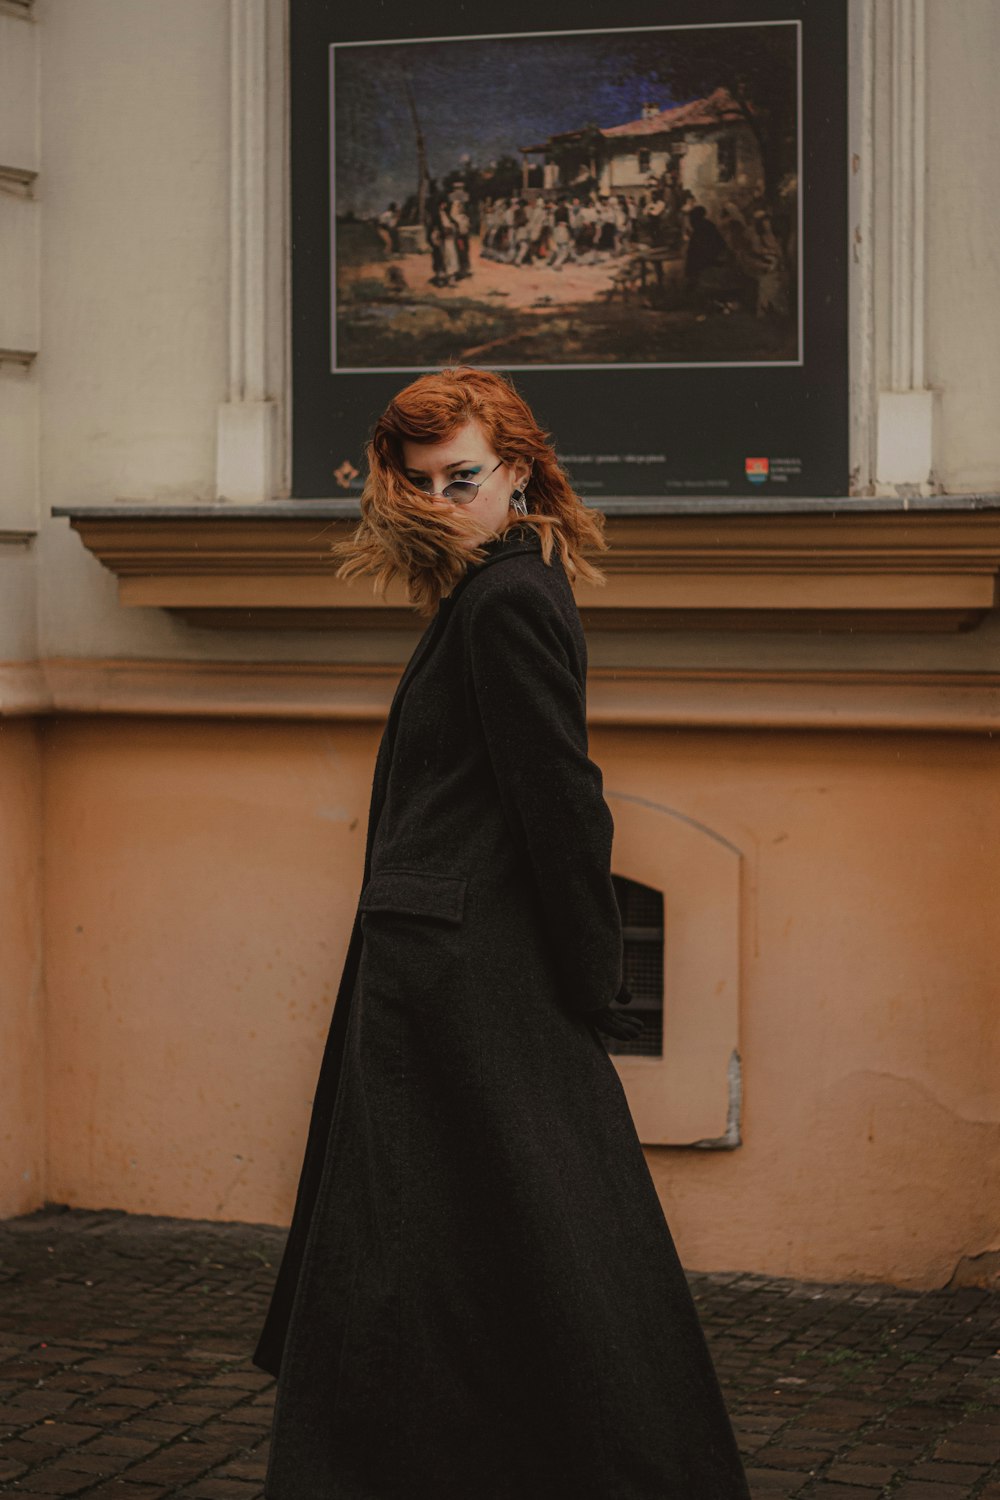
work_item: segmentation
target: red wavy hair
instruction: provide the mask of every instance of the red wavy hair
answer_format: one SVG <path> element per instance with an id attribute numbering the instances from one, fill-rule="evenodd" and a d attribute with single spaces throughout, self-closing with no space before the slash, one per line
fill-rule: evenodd
<path id="1" fill-rule="evenodd" d="M 510 466 L 521 461 L 531 467 L 525 494 L 530 512 L 523 516 L 512 510 L 503 526 L 489 536 L 498 537 L 515 525 L 532 527 L 540 536 L 543 559 L 549 565 L 556 545 L 569 579 L 581 577 L 593 583 L 604 583 L 604 574 L 583 557 L 583 549 L 607 550 L 603 513 L 588 509 L 575 493 L 558 462 L 548 434 L 539 425 L 530 408 L 508 379 L 494 372 L 459 365 L 419 377 L 395 396 L 377 421 L 366 450 L 368 474 L 360 500 L 362 519 L 351 537 L 334 544 L 331 551 L 343 560 L 336 573 L 341 579 L 374 572 L 376 593 L 383 593 L 393 577 L 404 579 L 408 600 L 421 615 L 432 615 L 442 595 L 450 593 L 469 565 L 486 557 L 476 520 L 457 507 L 449 511 L 414 487 L 403 474 L 402 443 L 444 442 L 469 421 L 477 422 L 499 459 Z M 467 544 L 477 534 L 481 543 L 471 549 Z"/>

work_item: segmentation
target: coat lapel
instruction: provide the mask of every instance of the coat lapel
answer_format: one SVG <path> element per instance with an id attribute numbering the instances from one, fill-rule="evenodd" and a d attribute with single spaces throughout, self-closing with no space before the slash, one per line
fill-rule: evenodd
<path id="1" fill-rule="evenodd" d="M 441 600 L 436 614 L 417 644 L 400 678 L 391 703 L 375 766 L 366 851 L 364 877 L 365 884 L 370 874 L 370 862 L 375 833 L 384 803 L 398 719 L 406 692 L 420 667 L 425 662 L 440 639 L 456 601 L 470 581 L 488 567 L 514 556 L 541 550 L 538 535 L 529 528 L 514 528 L 503 536 L 486 544 L 487 555 L 484 560 L 469 567 L 450 594 Z"/>

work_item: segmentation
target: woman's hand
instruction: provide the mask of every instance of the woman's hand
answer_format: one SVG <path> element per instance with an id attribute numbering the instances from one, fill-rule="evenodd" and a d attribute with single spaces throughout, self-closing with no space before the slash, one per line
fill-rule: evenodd
<path id="1" fill-rule="evenodd" d="M 599 1031 L 618 1040 L 631 1041 L 637 1038 L 643 1030 L 643 1023 L 640 1017 L 623 1013 L 614 1006 L 629 1004 L 633 997 L 627 986 L 623 981 L 613 1004 L 590 1014 L 589 1019 Z"/>
<path id="2" fill-rule="evenodd" d="M 588 1018 L 599 1032 L 616 1039 L 626 1041 L 635 1040 L 643 1030 L 643 1021 L 637 1016 L 625 1014 L 610 1006 L 589 1014 Z"/>

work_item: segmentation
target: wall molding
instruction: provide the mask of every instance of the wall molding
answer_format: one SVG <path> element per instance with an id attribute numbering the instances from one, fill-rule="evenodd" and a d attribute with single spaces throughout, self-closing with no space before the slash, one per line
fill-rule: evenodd
<path id="1" fill-rule="evenodd" d="M 1000 672 L 857 671 L 594 667 L 588 678 L 588 719 L 593 726 L 636 728 L 943 732 L 992 736 L 1000 733 Z M 297 719 L 381 724 L 385 718 L 402 665 L 317 664 L 268 661 L 223 662 L 164 659 L 50 658 L 32 662 L 0 663 L 0 716 L 133 715 L 238 720 Z"/>
<path id="2" fill-rule="evenodd" d="M 608 575 L 606 586 L 577 591 L 586 624 L 611 629 L 720 628 L 731 629 L 954 630 L 971 628 L 996 606 L 1000 566 L 1000 510 L 925 510 L 897 513 L 853 512 L 608 517 L 610 551 L 597 559 Z M 193 625 L 232 628 L 409 628 L 415 623 L 401 586 L 391 587 L 382 602 L 373 597 L 369 580 L 338 581 L 329 546 L 353 528 L 353 521 L 270 511 L 255 516 L 249 506 L 236 516 L 205 516 L 75 511 L 69 518 L 84 544 L 118 579 L 121 605 L 171 609 Z"/>

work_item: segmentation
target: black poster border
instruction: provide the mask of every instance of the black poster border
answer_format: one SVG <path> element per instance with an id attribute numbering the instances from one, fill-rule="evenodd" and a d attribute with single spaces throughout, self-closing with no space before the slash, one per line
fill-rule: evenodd
<path id="1" fill-rule="evenodd" d="M 788 20 L 801 22 L 802 177 L 803 362 L 776 366 L 519 367 L 510 374 L 566 455 L 598 449 L 602 468 L 568 468 L 587 503 L 687 501 L 731 499 L 750 511 L 798 498 L 842 498 L 849 485 L 847 0 L 631 0 L 618 8 L 588 0 L 551 0 L 543 15 L 526 0 L 515 0 L 504 8 L 502 34 L 705 25 Z M 351 9 L 330 0 L 291 0 L 290 53 L 291 91 L 292 496 L 301 499 L 356 498 L 363 475 L 363 444 L 378 413 L 392 395 L 419 372 L 330 370 L 331 290 L 329 61 L 331 44 L 498 34 L 500 27 L 471 25 L 462 0 L 433 0 L 418 15 L 397 0 Z M 769 458 L 767 479 L 751 481 L 746 459 Z M 659 452 L 665 464 L 609 462 L 615 458 Z"/>

